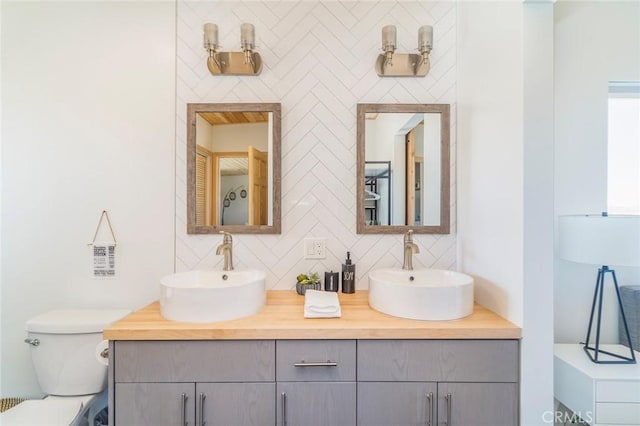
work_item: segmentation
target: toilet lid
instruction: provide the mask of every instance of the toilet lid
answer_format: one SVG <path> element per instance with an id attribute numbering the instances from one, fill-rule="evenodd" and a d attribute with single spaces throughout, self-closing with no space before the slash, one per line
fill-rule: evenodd
<path id="1" fill-rule="evenodd" d="M 35 425 L 44 426 L 66 426 L 71 424 L 81 410 L 83 405 L 82 400 L 73 398 L 66 399 L 62 398 L 50 399 L 52 398 L 46 398 L 41 400 L 27 400 L 8 410 L 0 414 L 0 424 L 3 426 L 31 426 Z"/>
<path id="2" fill-rule="evenodd" d="M 77 334 L 102 332 L 106 326 L 119 320 L 129 314 L 130 310 L 118 309 L 69 309 L 49 311 L 27 321 L 25 327 L 26 331 L 31 332 L 55 334 Z"/>

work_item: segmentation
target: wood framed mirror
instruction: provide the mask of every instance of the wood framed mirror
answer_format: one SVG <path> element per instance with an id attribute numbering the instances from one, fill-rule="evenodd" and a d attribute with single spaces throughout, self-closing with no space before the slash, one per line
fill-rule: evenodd
<path id="1" fill-rule="evenodd" d="M 277 103 L 187 103 L 187 234 L 209 234 L 223 231 L 248 234 L 279 234 L 281 230 L 281 105 Z"/>
<path id="2" fill-rule="evenodd" d="M 392 234 L 403 233 L 410 229 L 416 233 L 439 234 L 449 234 L 450 220 L 450 104 L 357 104 L 357 234 Z"/>

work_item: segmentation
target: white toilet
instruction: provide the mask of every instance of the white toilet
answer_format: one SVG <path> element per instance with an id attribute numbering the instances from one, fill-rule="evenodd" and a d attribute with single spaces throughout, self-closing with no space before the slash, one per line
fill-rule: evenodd
<path id="1" fill-rule="evenodd" d="M 30 344 L 31 357 L 42 392 L 48 395 L 44 399 L 25 401 L 6 411 L 0 415 L 0 425 L 5 426 L 79 426 L 94 425 L 93 419 L 107 404 L 107 360 L 103 352 L 107 344 L 102 337 L 103 328 L 125 316 L 131 311 L 125 310 L 56 310 L 38 316 L 26 322 L 28 337 L 25 342 Z"/>

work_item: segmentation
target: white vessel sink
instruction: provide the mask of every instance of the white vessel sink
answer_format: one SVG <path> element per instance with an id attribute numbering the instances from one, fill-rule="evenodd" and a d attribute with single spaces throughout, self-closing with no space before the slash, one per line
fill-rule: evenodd
<path id="1" fill-rule="evenodd" d="M 473 311 L 473 278 L 467 275 L 453 271 L 432 269 L 422 269 L 410 271 L 394 268 L 375 270 L 369 273 L 369 305 L 376 310 L 396 317 L 421 320 L 451 320 L 460 318 L 470 315 Z"/>
<path id="2" fill-rule="evenodd" d="M 255 314 L 262 309 L 266 301 L 265 282 L 265 273 L 257 270 L 236 270 L 232 271 L 210 270 L 196 270 L 164 276 L 161 280 L 160 313 L 166 319 L 187 322 L 213 322 L 237 319 Z"/>

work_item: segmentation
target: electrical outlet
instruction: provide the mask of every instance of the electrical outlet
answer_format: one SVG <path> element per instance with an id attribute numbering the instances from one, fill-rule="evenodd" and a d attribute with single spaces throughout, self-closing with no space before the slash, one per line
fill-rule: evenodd
<path id="1" fill-rule="evenodd" d="M 304 259 L 326 259 L 326 239 L 322 238 L 304 238 Z"/>

